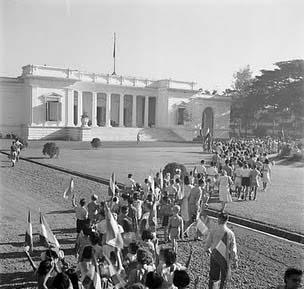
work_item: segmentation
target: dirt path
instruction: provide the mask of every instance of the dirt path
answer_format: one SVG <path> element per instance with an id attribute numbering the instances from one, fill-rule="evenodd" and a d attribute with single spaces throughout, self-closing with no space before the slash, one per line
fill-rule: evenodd
<path id="1" fill-rule="evenodd" d="M 62 246 L 69 261 L 76 262 L 72 253 L 75 237 L 74 228 L 75 220 L 70 201 L 65 201 L 62 197 L 62 193 L 69 180 L 70 176 L 43 167 L 20 161 L 15 168 L 10 168 L 7 157 L 1 155 L 1 176 L 0 205 L 1 215 L 0 226 L 1 230 L 0 243 L 0 256 L 1 262 L 0 271 L 1 283 L 0 288 L 34 288 L 35 284 L 30 266 L 26 260 L 23 250 L 24 235 L 26 223 L 27 208 L 32 208 L 32 219 L 36 253 L 35 258 L 38 263 L 40 252 L 44 249 L 38 245 L 39 215 L 39 207 L 46 215 L 47 220 Z M 237 237 L 240 262 L 239 268 L 233 272 L 232 283 L 232 288 L 269 288 L 281 282 L 283 273 L 287 266 L 300 266 L 304 255 L 303 246 L 290 243 L 243 229 L 231 226 Z M 201 276 L 200 288 L 205 288 L 209 266 L 209 262 L 203 252 L 203 242 L 180 242 L 179 261 L 184 264 L 192 247 L 195 252 L 190 268 L 190 272 L 193 279 L 197 276 Z M 93 182 L 75 177 L 75 188 L 78 199 L 85 196 L 88 200 L 92 193 L 96 193 L 101 197 L 105 196 L 106 188 Z"/>

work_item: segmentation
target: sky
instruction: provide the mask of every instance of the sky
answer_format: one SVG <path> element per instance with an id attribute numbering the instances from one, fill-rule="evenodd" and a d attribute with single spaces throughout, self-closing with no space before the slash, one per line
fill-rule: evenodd
<path id="1" fill-rule="evenodd" d="M 28 64 L 44 64 L 57 67 L 76 69 L 98 73 L 113 73 L 113 32 L 117 33 L 116 66 L 116 74 L 158 79 L 171 78 L 176 80 L 193 81 L 198 82 L 198 88 L 223 90 L 232 86 L 233 73 L 249 64 L 255 75 L 262 69 L 271 69 L 274 62 L 286 60 L 304 58 L 304 1 L 290 0 L 286 1 L 272 0 L 119 0 L 0 0 L 0 76 L 10 76 L 15 77 L 21 75 L 21 67 Z"/>

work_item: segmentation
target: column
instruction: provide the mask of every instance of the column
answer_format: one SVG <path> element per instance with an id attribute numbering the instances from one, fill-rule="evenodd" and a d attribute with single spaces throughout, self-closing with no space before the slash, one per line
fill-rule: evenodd
<path id="1" fill-rule="evenodd" d="M 136 106 L 137 102 L 136 104 L 137 99 L 136 95 L 133 95 L 132 108 L 132 127 L 137 127 L 136 120 Z"/>
<path id="2" fill-rule="evenodd" d="M 82 92 L 80 91 L 78 91 L 78 117 L 77 126 L 81 126 L 81 117 L 83 113 L 82 102 L 83 104 L 82 99 Z"/>
<path id="3" fill-rule="evenodd" d="M 145 100 L 144 113 L 144 127 L 148 127 L 148 110 L 149 112 L 148 108 L 149 102 L 149 97 L 147 96 L 145 96 Z"/>
<path id="4" fill-rule="evenodd" d="M 97 125 L 97 94 L 96 92 L 92 92 L 92 127 L 96 127 Z"/>
<path id="5" fill-rule="evenodd" d="M 65 108 L 65 125 L 69 127 L 72 126 L 74 126 L 74 91 L 70 89 L 67 89 L 66 95 Z"/>
<path id="6" fill-rule="evenodd" d="M 106 125 L 104 126 L 109 127 L 111 127 L 111 122 L 110 124 L 111 118 L 111 95 L 108 93 L 106 93 Z"/>
<path id="7" fill-rule="evenodd" d="M 121 93 L 120 98 L 119 114 L 119 127 L 123 127 L 124 125 L 124 95 L 122 94 Z"/>
<path id="8" fill-rule="evenodd" d="M 34 124 L 35 117 L 34 114 L 34 107 L 36 106 L 37 98 L 37 87 L 35 86 L 31 86 L 27 87 L 29 88 L 29 120 L 28 122 L 29 126 L 33 126 Z M 45 110 L 46 112 L 46 107 Z M 45 116 L 45 113 L 44 114 Z"/>

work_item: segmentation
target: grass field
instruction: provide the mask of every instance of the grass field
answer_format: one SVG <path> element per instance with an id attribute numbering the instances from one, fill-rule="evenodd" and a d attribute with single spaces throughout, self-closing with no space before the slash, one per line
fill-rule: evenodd
<path id="1" fill-rule="evenodd" d="M 47 163 L 100 177 L 109 178 L 110 174 L 115 171 L 118 181 L 125 182 L 128 173 L 131 172 L 136 180 L 142 183 L 145 177 L 152 172 L 156 172 L 170 162 L 176 161 L 185 165 L 189 169 L 193 169 L 194 165 L 199 165 L 201 158 L 209 161 L 211 156 L 203 153 L 199 144 L 179 143 L 159 143 L 153 142 L 141 143 L 137 146 L 135 142 L 115 143 L 105 143 L 101 149 L 95 150 L 90 148 L 90 144 L 85 142 L 56 142 L 60 148 L 60 155 L 58 159 L 50 159 L 42 155 L 42 147 L 45 142 L 40 141 L 30 142 L 29 148 L 22 152 L 22 156 L 30 158 L 43 163 Z M 234 202 L 227 207 L 228 212 L 241 216 L 270 224 L 293 231 L 304 234 L 304 167 L 300 164 L 280 165 L 278 164 L 273 167 L 273 175 L 272 184 L 266 192 L 258 192 L 258 197 L 257 201 L 245 202 Z M 9 147 L 7 141 L 2 141 L 1 147 L 5 148 Z M 212 204 L 211 207 L 219 208 L 219 204 Z"/>
<path id="2" fill-rule="evenodd" d="M 0 288 L 36 288 L 35 278 L 23 252 L 24 239 L 27 211 L 31 207 L 35 246 L 34 259 L 37 264 L 39 257 L 44 248 L 38 243 L 39 219 L 39 209 L 46 214 L 46 218 L 50 226 L 57 237 L 65 253 L 67 261 L 75 264 L 76 260 L 73 254 L 73 250 L 75 239 L 75 219 L 70 200 L 63 200 L 62 195 L 70 176 L 60 172 L 21 160 L 15 168 L 11 168 L 6 156 L 0 154 L 1 170 L 0 210 L 1 214 L 0 223 Z M 234 226 L 230 226 L 235 233 L 238 246 L 239 262 L 239 268 L 233 271 L 230 288 L 254 289 L 267 288 L 273 288 L 283 281 L 283 273 L 288 266 L 302 267 L 304 254 L 303 246 L 291 243 Z M 209 260 L 203 253 L 204 242 L 195 242 L 191 240 L 179 243 L 178 258 L 179 263 L 185 264 L 191 249 L 195 251 L 194 252 L 189 271 L 192 280 L 200 276 L 199 288 L 206 288 L 209 266 Z M 81 178 L 75 177 L 75 191 L 78 200 L 82 197 L 88 199 L 92 193 L 97 193 L 100 198 L 104 198 L 106 189 L 103 185 Z"/>

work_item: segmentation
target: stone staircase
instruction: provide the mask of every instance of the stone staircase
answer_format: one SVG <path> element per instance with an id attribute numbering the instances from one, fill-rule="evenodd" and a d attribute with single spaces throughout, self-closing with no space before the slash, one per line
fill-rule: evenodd
<path id="1" fill-rule="evenodd" d="M 185 140 L 171 130 L 166 128 L 146 128 L 114 127 L 108 128 L 104 127 L 91 128 L 91 138 L 99 138 L 103 141 L 136 141 L 138 132 L 140 132 L 140 141 L 157 141 L 180 142 Z"/>

